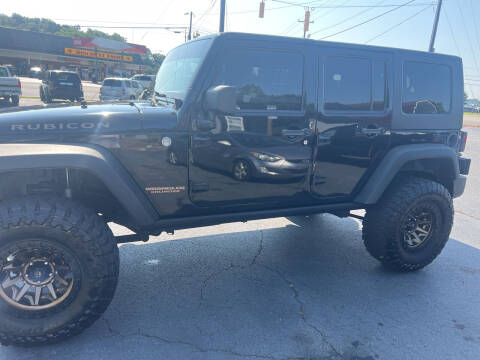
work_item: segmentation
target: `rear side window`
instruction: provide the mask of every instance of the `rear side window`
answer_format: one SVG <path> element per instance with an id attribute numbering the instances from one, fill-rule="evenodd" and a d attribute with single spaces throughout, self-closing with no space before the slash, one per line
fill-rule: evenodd
<path id="1" fill-rule="evenodd" d="M 403 76 L 403 97 L 402 108 L 404 113 L 411 114 L 436 114 L 449 113 L 452 94 L 452 88 L 451 71 L 449 67 L 445 65 L 408 61 L 404 63 Z"/>
<path id="2" fill-rule="evenodd" d="M 133 88 L 138 88 L 137 82 L 135 81 L 133 81 L 132 84 Z"/>
<path id="3" fill-rule="evenodd" d="M 121 87 L 121 80 L 107 79 L 103 81 L 103 86 L 116 87 Z"/>
<path id="4" fill-rule="evenodd" d="M 387 105 L 386 92 L 386 63 L 382 61 L 373 61 L 363 58 L 329 57 L 326 60 L 324 75 L 325 78 L 324 83 L 324 109 L 338 111 L 383 111 Z"/>
<path id="5" fill-rule="evenodd" d="M 127 88 L 131 88 L 131 84 L 130 81 L 125 81 L 125 85 Z"/>
<path id="6" fill-rule="evenodd" d="M 8 73 L 6 68 L 0 67 L 0 76 L 3 77 L 8 77 Z"/>
<path id="7" fill-rule="evenodd" d="M 237 93 L 237 106 L 243 110 L 302 110 L 303 80 L 303 55 L 293 53 L 238 49 L 230 53 L 221 63 L 219 72 L 216 78 L 215 85 L 227 85 L 236 87 Z"/>

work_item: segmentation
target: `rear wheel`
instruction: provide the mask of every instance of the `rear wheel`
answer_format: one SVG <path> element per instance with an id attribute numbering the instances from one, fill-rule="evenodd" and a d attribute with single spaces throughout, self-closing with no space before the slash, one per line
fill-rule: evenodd
<path id="1" fill-rule="evenodd" d="M 13 96 L 10 97 L 13 107 L 14 106 L 18 106 L 19 104 L 19 96 L 15 95 Z"/>
<path id="2" fill-rule="evenodd" d="M 0 233 L 0 342 L 5 345 L 11 344 L 25 346 L 57 342 L 79 333 L 92 324 L 105 311 L 113 296 L 117 284 L 119 262 L 118 249 L 108 226 L 101 220 L 97 214 L 75 203 L 61 199 L 31 198 L 17 199 L 0 205 L 1 228 Z"/>
<path id="3" fill-rule="evenodd" d="M 425 179 L 412 177 L 399 179 L 393 183 L 381 200 L 376 206 L 367 210 L 363 225 L 363 238 L 366 248 L 371 255 L 389 268 L 402 271 L 412 271 L 420 269 L 431 263 L 440 253 L 448 240 L 453 222 L 453 205 L 451 196 L 447 189 L 439 183 Z"/>

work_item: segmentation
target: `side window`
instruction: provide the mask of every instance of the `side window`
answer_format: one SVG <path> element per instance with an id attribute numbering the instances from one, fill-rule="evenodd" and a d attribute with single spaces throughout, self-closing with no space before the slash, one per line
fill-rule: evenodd
<path id="1" fill-rule="evenodd" d="M 445 65 L 408 61 L 404 63 L 403 76 L 403 97 L 402 108 L 404 113 L 411 114 L 440 114 L 450 112 L 450 106 L 452 94 L 451 71 L 449 67 Z"/>
<path id="2" fill-rule="evenodd" d="M 137 81 L 134 81 L 132 82 L 133 88 L 138 88 L 138 86 L 136 82 Z"/>
<path id="3" fill-rule="evenodd" d="M 364 58 L 332 57 L 327 58 L 325 65 L 324 78 L 324 109 L 336 111 L 383 111 L 388 105 L 388 100 L 386 94 L 386 62 L 377 60 L 372 61 Z"/>
<path id="4" fill-rule="evenodd" d="M 237 106 L 243 110 L 302 110 L 303 80 L 303 58 L 302 54 L 256 50 L 236 50 L 227 55 L 223 60 L 216 78 L 215 85 L 226 85 L 235 86 L 237 90 Z"/>
<path id="5" fill-rule="evenodd" d="M 326 62 L 325 73 L 325 110 L 361 111 L 370 110 L 371 100 L 371 88 L 372 84 L 371 73 L 371 65 L 369 59 L 357 58 L 333 57 L 328 57 Z"/>
<path id="6" fill-rule="evenodd" d="M 131 84 L 130 81 L 125 81 L 125 84 L 127 88 L 131 88 Z"/>

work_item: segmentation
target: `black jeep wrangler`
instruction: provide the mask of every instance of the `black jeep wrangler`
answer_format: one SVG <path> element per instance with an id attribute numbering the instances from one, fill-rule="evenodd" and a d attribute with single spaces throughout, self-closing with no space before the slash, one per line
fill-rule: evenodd
<path id="1" fill-rule="evenodd" d="M 148 240 L 149 236 L 179 229 L 264 218 L 322 213 L 350 216 L 350 210 L 365 209 L 363 237 L 367 251 L 387 267 L 402 271 L 419 270 L 433 261 L 447 242 L 453 221 L 453 199 L 463 193 L 471 160 L 462 157 L 467 135 L 462 130 L 463 79 L 461 58 L 404 50 L 279 37 L 228 33 L 199 38 L 171 50 L 159 70 L 152 100 L 111 104 L 49 106 L 45 109 L 27 109 L 0 114 L 0 341 L 4 344 L 29 345 L 52 343 L 79 333 L 101 316 L 113 298 L 119 271 L 118 243 Z M 115 222 L 133 230 L 136 234 L 114 237 L 107 223 Z"/>

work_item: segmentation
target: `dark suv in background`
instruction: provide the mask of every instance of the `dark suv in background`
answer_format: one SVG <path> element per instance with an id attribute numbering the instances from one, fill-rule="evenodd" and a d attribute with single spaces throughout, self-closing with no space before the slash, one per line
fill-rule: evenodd
<path id="1" fill-rule="evenodd" d="M 76 101 L 83 99 L 83 89 L 80 77 L 77 73 L 69 71 L 52 70 L 45 72 L 45 73 L 40 86 L 40 97 L 43 102 L 48 103 L 52 102 L 53 99 L 58 99 Z"/>

